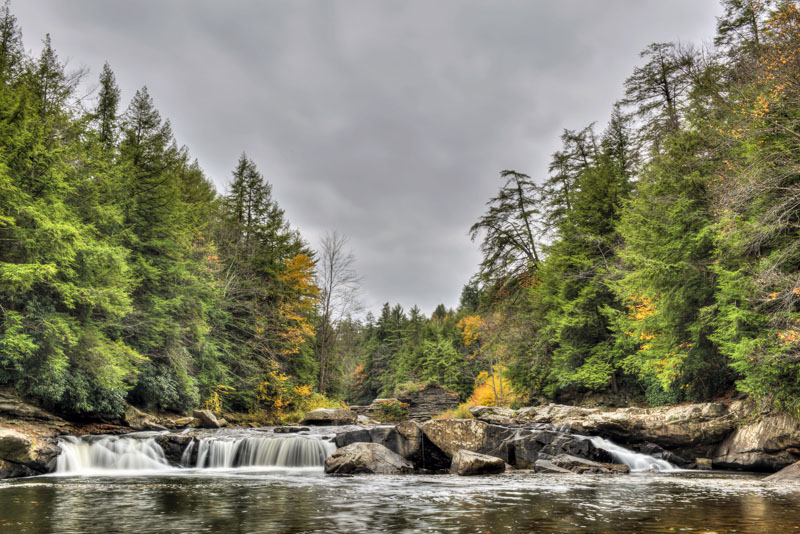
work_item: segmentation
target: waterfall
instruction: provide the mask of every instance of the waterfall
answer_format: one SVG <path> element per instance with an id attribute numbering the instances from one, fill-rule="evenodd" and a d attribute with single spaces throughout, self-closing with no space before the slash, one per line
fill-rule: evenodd
<path id="1" fill-rule="evenodd" d="M 170 467 L 163 450 L 152 438 L 144 439 L 137 439 L 113 436 L 105 436 L 100 438 L 84 439 L 70 436 L 60 439 L 59 444 L 62 451 L 56 461 L 55 473 L 63 473 L 97 471 L 127 471 L 160 470 L 169 469 Z"/>
<path id="2" fill-rule="evenodd" d="M 681 471 L 678 467 L 668 461 L 632 451 L 627 449 L 601 437 L 593 437 L 589 439 L 597 448 L 606 450 L 610 453 L 616 461 L 629 467 L 631 472 L 642 471 Z"/>
<path id="3" fill-rule="evenodd" d="M 287 467 L 320 467 L 335 448 L 332 443 L 318 439 L 301 436 L 279 437 L 253 437 L 234 439 L 205 438 L 199 441 L 196 467 L 222 468 L 268 466 Z"/>
<path id="4" fill-rule="evenodd" d="M 61 454 L 57 457 L 55 473 L 60 474 L 112 473 L 117 472 L 176 471 L 182 468 L 210 468 L 225 469 L 249 467 L 310 468 L 319 468 L 335 448 L 334 444 L 315 436 L 259 436 L 255 437 L 222 435 L 190 441 L 181 453 L 179 465 L 168 460 L 161 446 L 151 437 L 113 436 L 91 437 L 65 437 L 59 440 Z M 196 462 L 191 466 L 195 447 L 197 449 Z"/>

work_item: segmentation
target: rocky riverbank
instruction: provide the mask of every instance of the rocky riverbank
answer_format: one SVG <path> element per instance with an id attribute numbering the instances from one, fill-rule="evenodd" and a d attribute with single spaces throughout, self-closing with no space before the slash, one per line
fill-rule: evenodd
<path id="1" fill-rule="evenodd" d="M 304 424 L 342 425 L 334 438 L 339 450 L 328 469 L 330 473 L 383 472 L 389 470 L 471 474 L 497 472 L 501 463 L 504 469 L 591 473 L 622 473 L 627 469 L 612 452 L 597 441 L 597 437 L 609 439 L 627 448 L 683 468 L 708 468 L 776 472 L 800 460 L 800 420 L 785 414 L 759 413 L 742 401 L 727 403 L 716 402 L 653 408 L 591 408 L 552 404 L 512 410 L 493 407 L 472 407 L 473 419 L 429 419 L 422 421 L 407 420 L 393 425 L 358 425 L 362 418 L 348 410 L 319 410 L 309 413 Z M 194 412 L 193 417 L 157 416 L 129 408 L 120 424 L 69 422 L 0 390 L 0 478 L 35 475 L 51 471 L 58 453 L 57 436 L 89 434 L 120 434 L 138 430 L 167 430 L 191 427 L 217 428 L 228 424 L 205 411 Z M 171 461 L 176 462 L 193 439 L 191 434 L 176 433 L 158 435 L 157 442 Z"/>

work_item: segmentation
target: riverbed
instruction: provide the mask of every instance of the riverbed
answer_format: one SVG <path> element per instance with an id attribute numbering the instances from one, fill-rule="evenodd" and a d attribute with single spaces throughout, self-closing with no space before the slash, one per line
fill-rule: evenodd
<path id="1" fill-rule="evenodd" d="M 386 533 L 525 533 L 634 533 L 691 532 L 783 533 L 800 531 L 800 492 L 790 486 L 768 486 L 761 482 L 762 475 L 710 472 L 642 473 L 620 476 L 549 475 L 520 472 L 494 476 L 465 478 L 451 475 L 427 475 L 328 477 L 318 468 L 281 469 L 183 469 L 168 474 L 154 471 L 85 476 L 47 476 L 0 482 L 0 532 L 8 534 L 183 533 Z"/>

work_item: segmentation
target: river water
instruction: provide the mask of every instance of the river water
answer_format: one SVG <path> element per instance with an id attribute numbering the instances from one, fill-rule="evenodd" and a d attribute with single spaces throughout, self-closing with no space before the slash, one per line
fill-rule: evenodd
<path id="1" fill-rule="evenodd" d="M 631 533 L 694 532 L 781 533 L 800 532 L 800 487 L 767 485 L 761 482 L 762 475 L 709 472 L 638 473 L 616 476 L 551 475 L 520 472 L 484 477 L 430 475 L 327 477 L 320 466 L 291 467 L 250 465 L 246 467 L 138 469 L 80 469 L 55 475 L 0 482 L 0 533 L 30 534 L 159 533 L 193 534 L 207 532 L 232 533 L 446 533 Z"/>

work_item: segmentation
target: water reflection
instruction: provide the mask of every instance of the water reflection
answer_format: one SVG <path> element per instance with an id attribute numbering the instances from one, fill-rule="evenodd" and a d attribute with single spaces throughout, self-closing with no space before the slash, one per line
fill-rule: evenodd
<path id="1" fill-rule="evenodd" d="M 322 473 L 229 471 L 215 473 L 188 471 L 175 476 L 42 478 L 0 482 L 0 532 L 27 534 L 62 533 L 86 534 L 112 532 L 180 533 L 224 532 L 233 534 L 339 532 L 351 534 L 383 532 L 387 534 L 426 532 L 478 533 L 517 532 L 545 533 L 566 532 L 616 533 L 640 532 L 729 532 L 752 533 L 800 531 L 800 517 L 795 511 L 800 503 L 800 491 L 765 486 L 754 476 L 710 474 L 638 475 L 614 478 L 519 474 L 480 478 L 460 478 L 451 476 L 359 477 L 341 478 L 325 477 Z"/>

